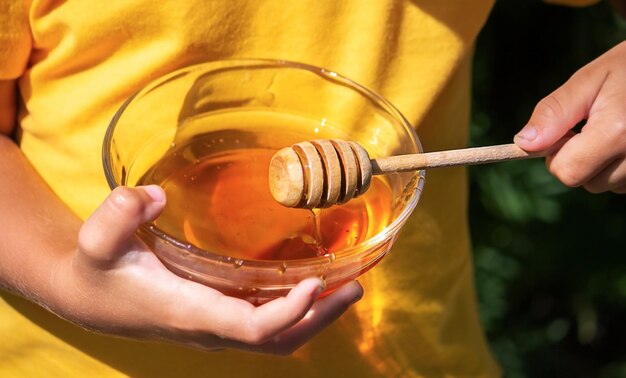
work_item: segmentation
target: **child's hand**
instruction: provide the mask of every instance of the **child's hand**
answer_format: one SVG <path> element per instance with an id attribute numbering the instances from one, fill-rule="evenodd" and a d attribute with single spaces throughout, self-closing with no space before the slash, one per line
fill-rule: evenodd
<path id="1" fill-rule="evenodd" d="M 84 224 L 80 231 L 78 251 L 71 257 L 56 279 L 59 285 L 57 303 L 63 304 L 51 308 L 61 316 L 82 326 L 100 332 L 138 339 L 164 340 L 204 349 L 236 348 L 265 353 L 289 354 L 327 326 L 362 296 L 362 287 L 356 282 L 347 284 L 331 295 L 316 302 L 324 283 L 314 278 L 303 281 L 284 298 L 280 298 L 257 307 L 243 300 L 226 296 L 206 286 L 178 277 L 165 268 L 156 257 L 134 234 L 138 226 L 157 217 L 165 203 L 165 195 L 157 185 L 140 188 L 117 188 Z"/>
<path id="2" fill-rule="evenodd" d="M 589 191 L 595 193 L 609 191 L 617 193 L 626 193 L 626 42 L 623 42 L 578 71 L 562 86 L 538 103 L 528 123 L 515 138 L 515 142 L 523 149 L 530 151 L 545 150 L 564 137 L 568 139 L 559 150 L 547 159 L 547 164 L 550 171 L 566 185 L 575 187 L 582 186 Z M 574 134 L 571 129 L 585 119 L 586 123 L 579 134 Z"/>

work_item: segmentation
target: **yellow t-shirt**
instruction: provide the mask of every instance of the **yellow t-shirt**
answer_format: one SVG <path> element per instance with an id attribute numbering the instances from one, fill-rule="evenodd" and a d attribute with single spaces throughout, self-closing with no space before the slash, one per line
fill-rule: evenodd
<path id="1" fill-rule="evenodd" d="M 427 151 L 466 146 L 469 110 L 471 48 L 494 0 L 458 1 L 355 1 L 259 1 L 162 1 L 130 0 L 121 2 L 38 0 L 28 2 L 0 0 L 0 79 L 18 79 L 22 100 L 20 108 L 21 149 L 60 198 L 82 217 L 87 217 L 109 192 L 102 172 L 100 150 L 105 128 L 124 99 L 155 78 L 186 65 L 226 58 L 270 58 L 298 61 L 330 69 L 375 90 L 392 102 L 416 128 Z M 461 167 L 429 172 L 422 198 L 390 254 L 361 280 L 366 290 L 365 298 L 322 334 L 288 358 L 253 355 L 235 351 L 204 353 L 170 345 L 135 342 L 94 334 L 59 319 L 36 306 L 4 292 L 0 298 L 0 376 L 162 376 L 260 377 L 497 376 L 499 371 L 490 354 L 480 328 L 474 294 L 466 212 L 466 172 Z"/>

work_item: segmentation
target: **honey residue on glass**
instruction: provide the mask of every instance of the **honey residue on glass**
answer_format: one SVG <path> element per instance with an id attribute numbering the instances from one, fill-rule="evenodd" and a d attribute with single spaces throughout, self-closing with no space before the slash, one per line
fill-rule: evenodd
<path id="1" fill-rule="evenodd" d="M 239 259 L 270 260 L 292 260 L 326 255 L 333 256 L 338 251 L 358 244 L 378 233 L 388 225 L 392 210 L 392 194 L 388 183 L 384 177 L 374 177 L 370 189 L 363 195 L 344 204 L 324 209 L 307 210 L 284 207 L 275 201 L 270 194 L 268 172 L 270 161 L 277 149 L 298 141 L 301 136 L 272 132 L 270 128 L 256 127 L 245 131 L 230 129 L 198 135 L 172 144 L 169 150 L 141 179 L 138 184 L 158 184 L 166 191 L 167 206 L 153 224 L 160 229 L 180 240 L 210 252 Z"/>

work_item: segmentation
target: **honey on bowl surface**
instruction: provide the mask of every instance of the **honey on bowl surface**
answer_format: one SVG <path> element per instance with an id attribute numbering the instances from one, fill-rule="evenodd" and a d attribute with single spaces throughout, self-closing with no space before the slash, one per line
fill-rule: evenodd
<path id="1" fill-rule="evenodd" d="M 261 127 L 257 124 L 254 128 L 242 127 L 201 134 L 182 140 L 177 140 L 161 159 L 142 177 L 138 184 L 157 184 L 163 187 L 167 195 L 167 204 L 163 212 L 154 223 L 156 227 L 180 240 L 212 253 L 248 260 L 290 260 L 307 258 L 330 254 L 355 245 L 377 234 L 388 225 L 392 216 L 392 192 L 384 177 L 376 177 L 367 193 L 343 205 L 313 211 L 283 207 L 274 200 L 269 192 L 268 169 L 270 160 L 279 147 L 292 143 L 298 136 L 287 133 L 272 133 L 272 127 Z M 268 145 L 267 140 L 271 140 L 274 147 Z"/>

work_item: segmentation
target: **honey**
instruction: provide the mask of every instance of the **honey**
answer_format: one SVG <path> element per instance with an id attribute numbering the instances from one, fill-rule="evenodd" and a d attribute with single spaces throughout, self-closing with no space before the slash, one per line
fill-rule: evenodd
<path id="1" fill-rule="evenodd" d="M 356 245 L 377 234 L 387 226 L 392 216 L 392 190 L 385 177 L 374 177 L 370 188 L 365 194 L 342 205 L 336 205 L 329 208 L 312 210 L 288 208 L 277 203 L 269 192 L 268 171 L 270 159 L 278 149 L 303 138 L 289 133 L 272 133 L 271 128 L 255 127 L 259 132 L 230 129 L 202 134 L 176 141 L 159 161 L 139 180 L 138 184 L 158 184 L 166 191 L 167 205 L 155 222 L 155 226 L 184 242 L 210 252 L 239 259 L 268 260 L 288 260 L 309 258 L 324 255 L 334 256 L 336 252 Z"/>

